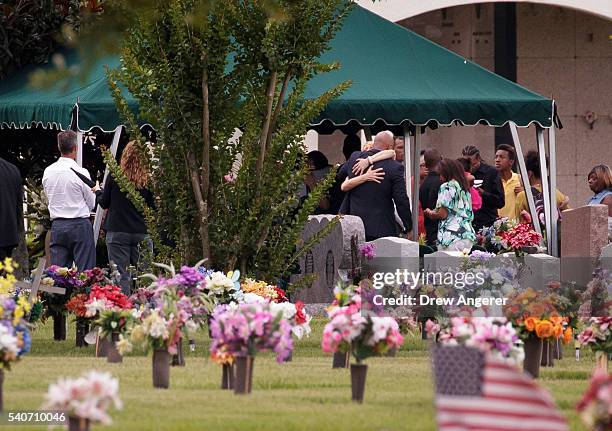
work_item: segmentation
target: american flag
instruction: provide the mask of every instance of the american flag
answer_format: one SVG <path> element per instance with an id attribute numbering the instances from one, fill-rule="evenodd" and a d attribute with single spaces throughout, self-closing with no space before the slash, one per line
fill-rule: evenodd
<path id="1" fill-rule="evenodd" d="M 504 363 L 486 359 L 482 352 L 471 348 L 456 346 L 434 347 L 434 372 L 436 391 L 437 422 L 439 431 L 564 431 L 569 430 L 566 420 L 558 411 L 548 392 L 536 384 L 533 379 L 514 367 Z"/>

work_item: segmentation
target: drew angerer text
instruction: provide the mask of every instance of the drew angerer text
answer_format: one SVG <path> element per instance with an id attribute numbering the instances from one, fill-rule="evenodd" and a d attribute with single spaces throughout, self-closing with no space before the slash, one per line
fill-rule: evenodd
<path id="1" fill-rule="evenodd" d="M 461 295 L 455 298 L 432 298 L 426 295 L 421 295 L 413 297 L 406 295 L 401 295 L 397 297 L 386 297 L 382 295 L 375 295 L 373 298 L 374 305 L 383 306 L 423 306 L 428 305 L 451 306 L 469 306 L 477 308 L 484 306 L 501 306 L 505 305 L 508 298 L 503 298 L 481 297 L 472 298 Z"/>

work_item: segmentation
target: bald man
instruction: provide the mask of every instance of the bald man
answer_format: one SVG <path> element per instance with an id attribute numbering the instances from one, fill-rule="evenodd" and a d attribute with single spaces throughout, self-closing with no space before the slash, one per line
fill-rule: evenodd
<path id="1" fill-rule="evenodd" d="M 371 241 L 378 238 L 390 236 L 398 236 L 400 229 L 395 219 L 394 204 L 405 228 L 404 233 L 412 229 L 412 223 L 409 199 L 406 192 L 404 169 L 400 163 L 392 159 L 386 159 L 374 163 L 372 169 L 381 168 L 385 175 L 381 182 L 366 181 L 348 192 L 344 201 L 340 212 L 343 214 L 360 216 L 365 226 L 366 240 Z M 352 169 L 357 159 L 365 159 L 382 150 L 393 149 L 394 141 L 394 135 L 389 131 L 382 131 L 375 136 L 372 149 L 366 151 L 353 153 L 348 162 L 349 179 L 354 177 Z"/>

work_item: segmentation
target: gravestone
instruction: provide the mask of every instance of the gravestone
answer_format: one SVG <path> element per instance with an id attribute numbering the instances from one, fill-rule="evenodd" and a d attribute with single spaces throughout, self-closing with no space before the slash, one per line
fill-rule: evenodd
<path id="1" fill-rule="evenodd" d="M 437 251 L 424 256 L 424 270 L 429 272 L 446 271 L 456 271 L 460 266 L 462 261 L 463 253 L 458 251 Z"/>
<path id="2" fill-rule="evenodd" d="M 519 281 L 521 288 L 526 288 L 530 287 L 536 290 L 544 290 L 548 285 L 552 281 L 558 282 L 560 279 L 560 259 L 550 255 L 542 253 L 535 254 L 529 254 L 525 256 L 525 266 L 520 276 Z"/>
<path id="3" fill-rule="evenodd" d="M 561 255 L 562 259 L 561 270 L 561 279 L 565 282 L 576 282 L 577 286 L 585 286 L 592 279 L 592 275 L 602 250 L 608 244 L 608 227 L 607 220 L 609 208 L 605 205 L 592 205 L 564 211 L 562 215 L 561 230 Z"/>
<path id="4" fill-rule="evenodd" d="M 378 272 L 384 273 L 389 272 L 395 273 L 397 269 L 415 273 L 419 273 L 419 243 L 402 238 L 394 237 L 383 237 L 365 244 L 373 244 L 375 248 L 375 257 L 370 260 L 362 259 L 368 275 Z"/>
<path id="5" fill-rule="evenodd" d="M 606 270 L 612 274 L 612 243 L 608 245 L 602 248 L 602 249 L 600 257 L 600 262 L 602 269 Z"/>
<path id="6" fill-rule="evenodd" d="M 300 300 L 306 303 L 330 303 L 333 299 L 333 290 L 340 278 L 339 271 L 348 271 L 351 267 L 351 238 L 356 235 L 359 246 L 365 241 L 365 231 L 363 223 L 359 217 L 346 215 L 341 217 L 339 222 L 330 233 L 311 249 L 299 258 L 300 274 L 291 277 L 291 282 L 296 283 L 305 276 L 314 275 L 315 279 L 310 287 L 299 290 L 292 295 L 292 300 Z M 304 244 L 331 222 L 337 216 L 331 215 L 310 216 L 300 238 Z"/>

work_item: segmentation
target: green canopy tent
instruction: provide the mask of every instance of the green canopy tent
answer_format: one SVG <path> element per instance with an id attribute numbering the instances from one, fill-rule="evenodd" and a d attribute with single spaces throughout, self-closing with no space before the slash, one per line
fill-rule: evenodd
<path id="1" fill-rule="evenodd" d="M 408 142 L 413 135 L 412 155 L 407 152 L 406 169 L 407 181 L 418 168 L 418 155 L 420 150 L 420 130 L 427 126 L 434 128 L 440 125 L 469 125 L 484 124 L 494 126 L 511 125 L 522 176 L 527 178 L 516 127 L 526 127 L 535 123 L 542 161 L 546 153 L 543 138 L 543 128 L 549 129 L 551 187 L 544 181 L 544 193 L 552 199 L 546 199 L 552 236 L 556 235 L 556 211 L 550 211 L 555 189 L 554 102 L 501 77 L 402 27 L 392 23 L 356 5 L 331 43 L 331 48 L 320 57 L 323 62 L 340 62 L 341 69 L 314 77 L 307 86 L 306 97 L 316 97 L 344 80 L 352 80 L 352 86 L 338 98 L 329 103 L 322 113 L 311 122 L 311 128 L 323 134 L 338 128 L 346 131 L 367 128 L 371 131 L 385 129 L 402 130 Z M 67 89 L 34 90 L 27 86 L 27 75 L 33 68 L 20 71 L 18 75 L 0 82 L 0 127 L 30 127 L 33 123 L 65 129 L 72 126 L 80 131 L 87 131 L 97 126 L 106 131 L 119 130 L 121 121 L 106 83 L 103 66 L 118 67 L 118 58 L 102 58 L 93 68 L 86 82 L 71 82 Z M 413 215 L 416 227 L 418 201 L 418 178 L 415 174 L 412 187 Z M 69 67 L 80 62 L 75 52 L 67 52 L 65 61 Z M 126 91 L 125 95 L 130 107 L 137 112 L 138 102 Z M 534 215 L 533 195 L 527 186 L 527 195 Z M 541 172 L 546 177 L 546 164 Z"/>

